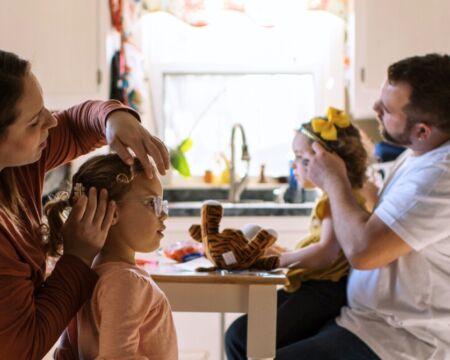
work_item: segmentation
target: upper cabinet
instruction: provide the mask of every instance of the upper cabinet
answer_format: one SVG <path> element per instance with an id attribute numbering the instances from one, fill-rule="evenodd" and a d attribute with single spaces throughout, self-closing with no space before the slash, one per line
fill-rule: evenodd
<path id="1" fill-rule="evenodd" d="M 0 48 L 17 53 L 18 55 L 31 61 L 33 70 L 42 85 L 46 106 L 53 111 L 65 108 L 88 99 L 106 99 L 108 95 L 108 89 L 106 37 L 109 26 L 107 2 L 99 0 L 40 0 L 36 1 L 20 0 L 4 1 L 0 15 Z"/>
<path id="2" fill-rule="evenodd" d="M 432 52 L 450 53 L 450 22 L 448 18 L 450 14 L 450 0 L 352 0 L 349 21 L 349 39 L 351 66 L 349 96 L 350 94 L 350 110 L 355 118 L 362 118 L 373 117 L 372 105 L 378 97 L 382 83 L 386 77 L 386 69 L 392 63 L 403 58 L 415 55 L 421 55 Z"/>

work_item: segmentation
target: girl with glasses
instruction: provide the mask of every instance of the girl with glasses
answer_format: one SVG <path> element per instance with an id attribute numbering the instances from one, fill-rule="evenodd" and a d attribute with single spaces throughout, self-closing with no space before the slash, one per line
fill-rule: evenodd
<path id="1" fill-rule="evenodd" d="M 167 201 L 162 200 L 163 190 L 159 178 L 155 176 L 151 179 L 145 176 L 143 166 L 137 158 L 132 166 L 128 166 L 115 154 L 95 156 L 84 163 L 73 177 L 73 186 L 69 196 L 60 196 L 46 205 L 45 210 L 48 219 L 49 231 L 48 241 L 58 248 L 64 235 L 63 218 L 70 205 L 86 196 L 93 202 L 97 196 L 95 189 L 107 189 L 109 201 L 114 201 L 116 205 L 111 226 L 106 238 L 105 244 L 93 262 L 93 268 L 100 276 L 91 298 L 77 314 L 78 346 L 67 346 L 68 341 L 63 341 L 75 335 L 75 324 L 70 325 L 57 352 L 57 357 L 70 354 L 81 359 L 108 358 L 128 358 L 177 359 L 177 341 L 170 306 L 165 295 L 145 271 L 135 265 L 135 252 L 150 252 L 159 248 L 165 227 L 164 222 L 168 215 L 168 206 Z M 96 216 L 93 214 L 86 214 L 83 216 Z"/>

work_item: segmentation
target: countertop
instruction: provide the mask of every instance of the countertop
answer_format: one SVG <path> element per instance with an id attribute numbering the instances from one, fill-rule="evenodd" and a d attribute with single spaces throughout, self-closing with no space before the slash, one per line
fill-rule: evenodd
<path id="1" fill-rule="evenodd" d="M 224 208 L 224 216 L 309 216 L 312 210 L 317 193 L 316 190 L 307 190 L 303 189 L 299 191 L 289 192 L 286 186 L 275 188 L 264 183 L 265 186 L 259 186 L 255 188 L 248 188 L 243 191 L 240 203 L 232 203 L 227 200 L 229 191 L 227 187 L 188 187 L 180 188 L 172 187 L 164 189 L 164 197 L 169 203 L 169 215 L 172 217 L 199 217 L 202 204 L 204 200 L 213 199 L 221 202 Z M 280 200 L 298 200 L 299 202 L 280 201 Z"/>
<path id="2" fill-rule="evenodd" d="M 253 202 L 233 203 L 223 202 L 224 216 L 310 216 L 314 203 L 315 202 L 297 203 L 280 203 L 265 201 L 261 202 Z M 169 202 L 169 216 L 174 217 L 199 217 L 202 204 L 200 201 L 194 201 L 192 202 Z"/>

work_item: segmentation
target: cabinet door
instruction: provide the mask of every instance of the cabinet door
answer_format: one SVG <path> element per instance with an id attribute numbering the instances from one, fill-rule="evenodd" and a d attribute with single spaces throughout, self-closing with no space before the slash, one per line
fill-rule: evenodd
<path id="1" fill-rule="evenodd" d="M 101 74 L 105 71 L 106 57 L 104 34 L 104 29 L 107 22 L 106 3 L 98 0 L 36 0 L 32 1 L 22 0 L 4 1 L 0 15 L 0 47 L 5 50 L 11 51 L 31 61 L 33 71 L 38 78 L 43 88 L 46 104 L 49 109 L 55 110 L 67 107 L 90 98 L 105 98 L 107 86 L 101 80 Z"/>
<path id="2" fill-rule="evenodd" d="M 450 43 L 448 36 L 450 29 L 450 22 L 448 18 L 450 11 L 450 0 L 352 0 L 349 21 L 349 34 L 350 54 L 352 63 L 350 92 L 351 110 L 356 118 L 375 117 L 372 108 L 374 101 L 378 98 L 381 86 L 386 76 L 387 67 L 392 63 L 406 57 L 417 55 L 422 55 L 433 52 L 450 53 Z"/>

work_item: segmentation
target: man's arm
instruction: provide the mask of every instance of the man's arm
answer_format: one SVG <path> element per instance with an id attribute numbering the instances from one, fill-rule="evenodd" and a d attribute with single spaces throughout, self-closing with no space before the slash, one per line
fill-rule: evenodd
<path id="1" fill-rule="evenodd" d="M 360 269 L 370 269 L 383 267 L 413 249 L 374 214 L 370 214 L 361 208 L 355 200 L 343 161 L 335 154 L 325 151 L 319 144 L 313 143 L 314 154 L 309 154 L 308 175 L 311 181 L 326 191 L 329 196 L 334 229 L 337 239 L 353 268 Z"/>
<path id="2" fill-rule="evenodd" d="M 335 181 L 333 186 L 328 187 L 327 192 L 329 197 L 334 228 L 337 239 L 341 246 L 347 258 L 353 267 L 357 269 L 365 270 L 382 267 L 413 250 L 413 249 L 393 231 L 375 214 L 370 214 L 360 207 L 353 196 L 350 184 L 346 178 L 345 181 Z"/>

